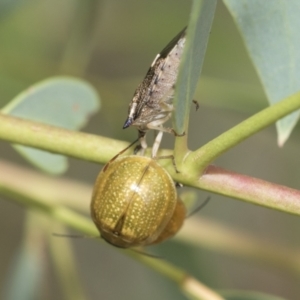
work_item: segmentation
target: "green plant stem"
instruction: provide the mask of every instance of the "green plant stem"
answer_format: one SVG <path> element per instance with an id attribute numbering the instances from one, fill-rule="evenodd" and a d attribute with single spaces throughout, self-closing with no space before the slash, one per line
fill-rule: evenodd
<path id="1" fill-rule="evenodd" d="M 30 196 L 31 198 L 42 199 L 47 202 L 61 204 L 78 211 L 87 213 L 87 203 L 81 200 L 84 199 L 89 199 L 92 193 L 92 186 L 79 181 L 77 181 L 60 177 L 51 177 L 36 171 L 28 169 L 0 159 L 0 192 L 2 188 L 9 189 L 13 191 L 19 191 Z"/>
<path id="2" fill-rule="evenodd" d="M 293 214 L 300 215 L 300 191 L 284 186 L 272 183 L 252 177 L 229 171 L 210 165 L 206 170 L 204 174 L 198 178 L 190 176 L 188 173 L 174 174 L 174 179 L 186 185 L 199 188 L 226 196 L 242 200 L 251 203 Z"/>
<path id="3" fill-rule="evenodd" d="M 191 170 L 197 174 L 201 174 L 209 164 L 222 154 L 241 142 L 247 138 L 272 124 L 283 117 L 300 108 L 300 92 L 299 92 L 261 111 L 225 132 L 202 147 L 195 151 L 190 153 L 185 162 Z"/>
<path id="4" fill-rule="evenodd" d="M 55 127 L 0 114 L 0 138 L 8 141 L 38 148 L 87 160 L 102 163 L 107 162 L 115 154 L 126 147 L 128 143 L 107 138 L 63 129 Z M 171 160 L 160 160 L 159 162 L 166 168 L 175 180 L 189 186 L 207 190 L 253 203 L 291 213 L 300 215 L 300 191 L 274 184 L 254 178 L 245 176 L 232 172 L 212 167 L 206 168 L 206 173 L 201 176 L 193 172 L 196 162 L 191 164 L 190 159 L 188 164 L 181 165 L 179 174 L 175 172 Z M 158 155 L 169 155 L 173 152 L 169 150 L 161 150 Z"/>
<path id="5" fill-rule="evenodd" d="M 100 163 L 104 163 L 113 157 L 112 156 L 128 146 L 128 143 L 104 137 L 65 129 L 14 117 L 0 113 L 0 139 L 6 140 L 12 143 L 16 143 L 32 147 L 81 159 Z"/>
<path id="6" fill-rule="evenodd" d="M 1 194 L 6 196 L 20 204 L 27 206 L 34 210 L 38 211 L 47 215 L 52 218 L 81 232 L 82 233 L 92 237 L 97 237 L 99 234 L 94 224 L 87 218 L 67 208 L 57 204 L 48 202 L 43 199 L 34 198 L 20 192 L 11 190 L 0 184 L 0 190 Z M 158 260 L 157 258 L 153 258 L 129 249 L 130 250 L 119 250 L 148 266 L 162 275 L 173 281 L 185 292 L 195 297 L 195 299 L 210 300 L 225 300 L 223 298 L 188 274 L 183 270 L 163 260 Z"/>

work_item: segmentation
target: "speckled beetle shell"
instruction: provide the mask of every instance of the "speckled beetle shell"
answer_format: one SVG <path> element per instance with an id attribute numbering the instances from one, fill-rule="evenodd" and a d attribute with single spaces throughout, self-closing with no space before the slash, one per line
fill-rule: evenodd
<path id="1" fill-rule="evenodd" d="M 94 188 L 91 205 L 91 215 L 101 235 L 106 241 L 115 246 L 124 248 L 147 245 L 159 242 L 175 234 L 172 217 L 177 210 L 175 205 L 178 205 L 176 188 L 172 179 L 165 169 L 164 169 L 154 160 L 148 157 L 140 156 L 127 156 L 120 157 L 108 163 L 102 170 L 97 178 Z M 159 237 L 166 228 L 168 232 L 163 238 Z M 181 227 L 182 221 L 177 230 Z"/>

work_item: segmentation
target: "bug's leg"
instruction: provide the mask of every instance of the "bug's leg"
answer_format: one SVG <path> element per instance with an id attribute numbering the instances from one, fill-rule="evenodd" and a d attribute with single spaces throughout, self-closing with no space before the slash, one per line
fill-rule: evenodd
<path id="1" fill-rule="evenodd" d="M 159 131 L 157 135 L 156 136 L 155 140 L 153 144 L 152 151 L 152 158 L 156 157 L 157 152 L 161 143 L 163 134 L 163 131 Z"/>
<path id="2" fill-rule="evenodd" d="M 147 145 L 145 135 L 146 135 L 146 131 L 144 131 L 138 130 L 138 137 L 139 145 L 136 146 L 134 150 L 134 154 L 136 154 L 140 151 L 141 156 L 144 156 L 145 150 L 147 149 Z"/>
<path id="3" fill-rule="evenodd" d="M 194 103 L 196 111 L 199 109 L 199 104 L 197 100 L 192 100 L 193 104 Z"/>
<path id="4" fill-rule="evenodd" d="M 181 133 L 183 134 L 179 134 L 172 128 L 166 128 L 161 126 L 157 126 L 149 124 L 147 126 L 148 129 L 152 129 L 154 130 L 166 132 L 174 135 L 175 136 L 179 136 L 177 137 L 184 136 L 185 134 L 185 132 Z"/>
<path id="5" fill-rule="evenodd" d="M 169 131 L 174 134 L 175 137 L 180 137 L 185 136 L 185 132 L 181 133 L 183 134 L 179 134 L 172 128 L 167 128 L 171 130 Z"/>

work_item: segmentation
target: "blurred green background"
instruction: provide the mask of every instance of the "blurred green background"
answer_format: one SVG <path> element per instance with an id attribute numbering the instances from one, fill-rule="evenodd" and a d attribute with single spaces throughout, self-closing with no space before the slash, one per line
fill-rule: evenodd
<path id="1" fill-rule="evenodd" d="M 151 1 L 133 1 L 99 0 L 73 1 L 10 0 L 0 2 L 0 107 L 2 107 L 21 91 L 37 81 L 56 75 L 71 75 L 87 80 L 99 91 L 102 101 L 102 110 L 93 117 L 84 131 L 133 142 L 137 134 L 135 129 L 121 130 L 127 115 L 127 107 L 136 88 L 145 75 L 154 57 L 187 23 L 191 5 L 190 1 L 155 0 Z M 202 74 L 195 97 L 201 105 L 198 113 L 192 110 L 189 137 L 190 148 L 195 149 L 267 105 L 267 101 L 239 34 L 228 12 L 219 0 L 212 29 Z M 88 299 L 186 299 L 175 286 L 166 279 L 134 261 L 108 245 L 88 239 L 71 240 L 74 246 L 79 273 Z M 156 253 L 186 269 L 207 285 L 216 289 L 235 289 L 256 290 L 296 300 L 300 295 L 299 275 L 286 269 L 226 254 L 206 248 L 195 249 L 170 241 L 155 248 Z M 299 135 L 299 125 L 284 148 L 280 149 L 276 146 L 276 132 L 273 126 L 247 140 L 224 155 L 216 162 L 219 166 L 277 183 L 300 189 Z M 195 218 L 206 218 L 271 242 L 300 251 L 299 241 L 300 218 L 216 195 L 211 195 L 211 202 Z M 25 209 L 0 197 L 0 289 L 6 284 L 8 273 L 18 249 L 23 234 Z M 71 159 L 70 168 L 65 176 L 92 184 L 101 166 L 87 162 Z M 45 266 L 46 271 L 41 290 L 35 299 L 62 299 L 61 287 L 49 260 Z M 0 158 L 30 167 L 6 142 L 0 141 Z M 163 147 L 173 147 L 173 137 L 165 135 Z M 207 197 L 207 193 L 198 191 L 199 204 Z M 81 199 L 88 208 L 90 199 Z M 58 245 L 62 240 L 53 237 Z"/>

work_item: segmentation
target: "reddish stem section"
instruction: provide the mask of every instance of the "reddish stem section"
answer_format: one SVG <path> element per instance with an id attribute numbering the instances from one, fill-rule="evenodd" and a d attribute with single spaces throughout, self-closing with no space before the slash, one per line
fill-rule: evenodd
<path id="1" fill-rule="evenodd" d="M 299 215 L 300 213 L 300 191 L 285 186 L 279 185 L 252 177 L 236 173 L 211 165 L 206 170 L 206 171 L 199 179 L 197 186 L 209 190 L 228 196 L 241 199 L 256 204 Z"/>

